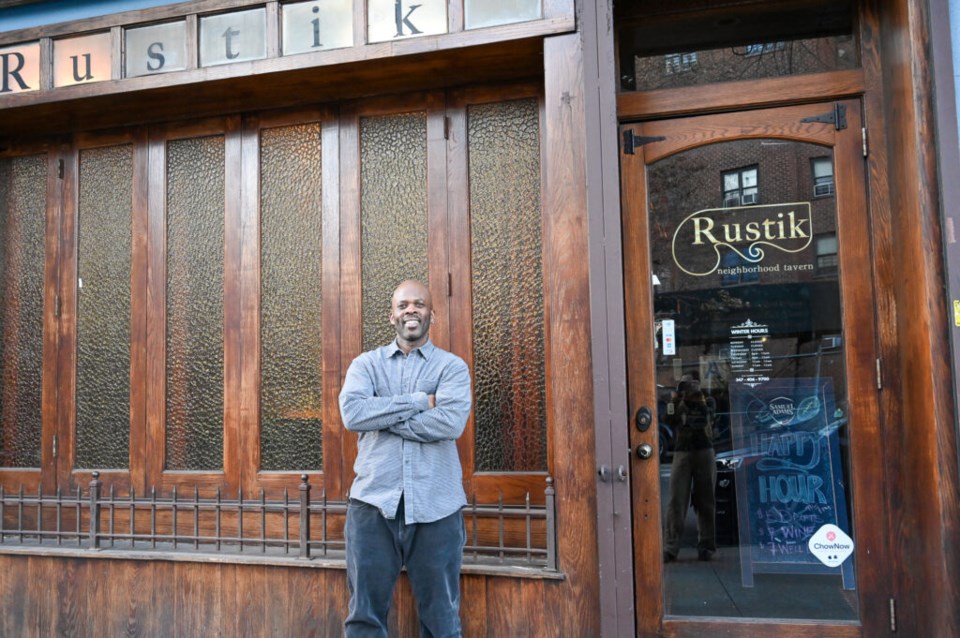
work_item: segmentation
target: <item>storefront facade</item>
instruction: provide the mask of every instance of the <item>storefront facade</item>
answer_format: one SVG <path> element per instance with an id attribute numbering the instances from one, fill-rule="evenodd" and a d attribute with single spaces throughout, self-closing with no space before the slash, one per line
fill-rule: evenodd
<path id="1" fill-rule="evenodd" d="M 937 58 L 939 2 L 658 2 L 320 0 L 285 2 L 203 0 L 182 4 L 135 3 L 105 12 L 86 2 L 58 15 L 56 3 L 16 3 L 17 26 L 0 34 L 0 176 L 4 281 L 0 582 L 2 635 L 340 635 L 348 595 L 342 560 L 343 510 L 357 443 L 341 426 L 336 397 L 352 357 L 389 339 L 388 299 L 395 282 L 412 276 L 429 282 L 437 302 L 433 341 L 465 358 L 474 374 L 474 413 L 459 444 L 468 499 L 462 617 L 466 635 L 623 636 L 820 636 L 955 635 L 960 633 L 960 518 L 953 316 L 950 140 Z M 709 415 L 700 465 L 688 465 L 691 403 L 700 396 Z M 402 578 L 390 624 L 396 636 L 418 632 L 412 594 Z M 696 513 L 676 494 L 693 484 Z"/>

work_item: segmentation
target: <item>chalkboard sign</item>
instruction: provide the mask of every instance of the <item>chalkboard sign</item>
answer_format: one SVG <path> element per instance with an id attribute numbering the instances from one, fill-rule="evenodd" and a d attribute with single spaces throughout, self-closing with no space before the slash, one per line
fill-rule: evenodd
<path id="1" fill-rule="evenodd" d="M 830 522 L 850 534 L 838 432 L 846 423 L 846 415 L 836 409 L 832 378 L 774 379 L 755 388 L 741 383 L 730 385 L 731 421 L 735 453 L 743 459 L 736 471 L 740 549 L 743 587 L 752 587 L 757 573 L 842 574 L 844 589 L 855 589 L 855 580 L 852 558 L 833 568 L 825 566 L 808 550 L 808 541 L 821 526 Z"/>

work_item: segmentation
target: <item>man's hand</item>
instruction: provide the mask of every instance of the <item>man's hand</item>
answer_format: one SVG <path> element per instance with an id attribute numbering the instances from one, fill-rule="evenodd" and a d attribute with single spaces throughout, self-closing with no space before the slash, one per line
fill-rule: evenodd
<path id="1" fill-rule="evenodd" d="M 431 394 L 429 395 L 428 396 L 428 400 L 429 408 L 432 409 L 436 407 L 436 399 L 435 395 Z"/>

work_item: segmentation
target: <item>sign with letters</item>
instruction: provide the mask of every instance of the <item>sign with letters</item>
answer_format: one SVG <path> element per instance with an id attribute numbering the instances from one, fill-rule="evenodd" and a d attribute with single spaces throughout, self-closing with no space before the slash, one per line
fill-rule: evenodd
<path id="1" fill-rule="evenodd" d="M 200 66 L 211 66 L 266 58 L 266 13 L 264 8 L 200 17 Z"/>
<path id="2" fill-rule="evenodd" d="M 764 263 L 766 256 L 781 253 L 799 253 L 811 246 L 813 235 L 811 207 L 809 201 L 784 204 L 708 209 L 697 211 L 681 221 L 674 233 L 672 248 L 674 262 L 684 273 L 695 276 L 705 276 L 718 272 L 722 275 L 746 275 L 781 270 L 780 263 Z M 724 253 L 731 252 L 737 256 L 740 263 L 727 268 L 721 268 Z M 798 264 L 805 270 L 813 270 L 812 264 Z M 784 264 L 785 271 L 794 269 L 792 264 Z M 725 272 L 734 268 L 736 272 Z"/>
<path id="3" fill-rule="evenodd" d="M 448 29 L 446 7 L 446 0 L 368 0 L 368 39 L 371 43 L 446 33 Z"/>
<path id="4" fill-rule="evenodd" d="M 736 484 L 742 585 L 752 587 L 756 573 L 840 574 L 845 589 L 855 589 L 853 561 L 824 562 L 810 550 L 810 539 L 826 525 L 849 531 L 845 484 L 838 435 L 847 418 L 836 408 L 832 378 L 786 378 L 772 380 L 757 387 L 734 383 L 730 384 L 731 422 L 735 450 L 742 459 L 735 476 Z"/>
<path id="5" fill-rule="evenodd" d="M 185 20 L 171 23 L 162 24 L 127 30 L 125 34 L 126 38 L 126 76 L 130 77 L 181 70 L 187 69 L 187 41 Z"/>
<path id="6" fill-rule="evenodd" d="M 267 58 L 267 10 L 260 7 L 199 16 L 198 60 L 189 59 L 192 49 L 188 37 L 187 19 L 177 19 L 160 24 L 129 25 L 122 29 L 123 47 L 116 46 L 110 31 L 53 40 L 52 72 L 54 88 L 165 73 Z M 354 35 L 354 4 L 364 0 L 295 0 L 279 4 L 281 56 L 356 46 Z M 366 0 L 367 43 L 378 43 L 448 33 L 448 0 Z M 0 95 L 41 90 L 41 43 L 33 40 L 0 49 Z M 466 4 L 466 28 L 480 28 L 543 18 L 542 0 L 469 0 Z M 114 56 L 122 56 L 122 72 L 114 78 Z M 712 230 L 696 221 L 699 234 L 709 234 Z"/>
<path id="7" fill-rule="evenodd" d="M 34 42 L 16 46 L 0 49 L 0 72 L 2 76 L 0 83 L 0 94 L 34 91 L 40 89 L 40 42 Z"/>
<path id="8" fill-rule="evenodd" d="M 57 40 L 53 43 L 54 73 L 54 86 L 59 87 L 110 80 L 112 69 L 111 35 L 107 32 L 82 37 Z"/>
<path id="9" fill-rule="evenodd" d="M 282 16 L 283 54 L 285 55 L 348 47 L 353 46 L 352 0 L 317 0 L 313 1 L 281 5 Z"/>

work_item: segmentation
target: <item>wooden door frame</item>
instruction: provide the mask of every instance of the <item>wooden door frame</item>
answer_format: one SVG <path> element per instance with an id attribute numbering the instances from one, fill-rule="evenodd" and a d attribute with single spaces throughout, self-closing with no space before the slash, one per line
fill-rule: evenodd
<path id="1" fill-rule="evenodd" d="M 625 259 L 625 296 L 637 310 L 626 314 L 627 336 L 647 334 L 653 305 L 651 287 L 644 284 L 649 252 L 644 169 L 649 163 L 685 149 L 698 147 L 709 139 L 743 139 L 769 136 L 765 131 L 757 131 L 756 122 L 768 122 L 780 134 L 774 135 L 836 147 L 837 229 L 844 247 L 839 257 L 846 284 L 841 286 L 845 326 L 868 326 L 862 330 L 847 330 L 844 336 L 849 405 L 858 419 L 849 432 L 854 468 L 852 475 L 854 517 L 857 533 L 860 612 L 863 630 L 872 635 L 877 616 L 882 617 L 882 585 L 889 577 L 885 566 L 888 553 L 883 527 L 866 525 L 867 520 L 886 520 L 879 397 L 873 373 L 877 349 L 870 235 L 861 230 L 869 226 L 864 162 L 860 152 L 860 102 L 852 99 L 846 103 L 850 129 L 840 136 L 828 125 L 809 125 L 803 135 L 792 133 L 790 127 L 801 118 L 829 108 L 831 104 L 779 107 L 775 110 L 727 113 L 634 125 L 640 135 L 667 138 L 638 149 L 634 157 L 622 156 L 622 173 L 624 254 L 636 254 L 636 259 Z M 663 617 L 661 545 L 658 534 L 650 534 L 650 526 L 659 531 L 659 494 L 645 495 L 651 485 L 659 485 L 659 463 L 640 462 L 631 473 L 634 495 L 634 520 L 650 521 L 645 527 L 634 526 L 634 549 L 637 562 L 637 591 L 658 594 L 637 596 L 638 631 L 680 636 L 722 631 L 727 635 L 752 635 L 760 627 L 769 632 L 790 626 L 783 621 L 750 619 L 664 619 L 661 626 L 652 625 Z M 646 396 L 653 387 L 652 368 L 640 355 L 648 354 L 642 345 L 628 350 L 628 368 L 635 377 L 630 389 L 630 415 L 641 405 L 656 405 L 656 396 Z M 803 622 L 813 636 L 860 636 L 861 622 Z M 698 139 L 670 136 L 670 131 L 679 127 L 710 123 L 704 130 L 716 128 L 735 132 L 731 135 L 715 138 L 711 132 Z M 631 445 L 654 444 L 654 430 L 641 434 L 631 428 Z M 851 281 L 867 281 L 871 285 L 851 285 Z"/>

